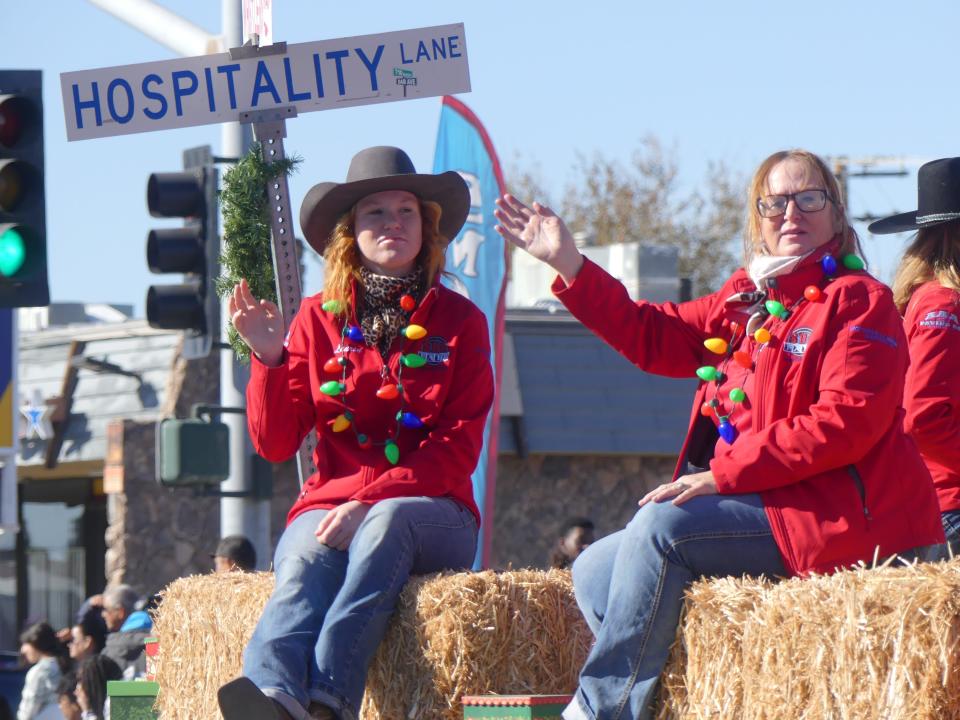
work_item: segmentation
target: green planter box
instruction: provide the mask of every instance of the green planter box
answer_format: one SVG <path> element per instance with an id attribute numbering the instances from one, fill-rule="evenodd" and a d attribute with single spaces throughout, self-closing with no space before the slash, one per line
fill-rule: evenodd
<path id="1" fill-rule="evenodd" d="M 559 719 L 563 710 L 572 699 L 572 695 L 491 695 L 487 696 L 463 696 L 464 720 L 499 720 L 503 719 L 520 720 L 536 720 Z"/>
<path id="2" fill-rule="evenodd" d="M 159 688 L 158 683 L 147 681 L 107 681 L 107 693 L 110 699 L 110 711 L 111 720 L 157 720 L 158 716 L 153 708 Z"/>

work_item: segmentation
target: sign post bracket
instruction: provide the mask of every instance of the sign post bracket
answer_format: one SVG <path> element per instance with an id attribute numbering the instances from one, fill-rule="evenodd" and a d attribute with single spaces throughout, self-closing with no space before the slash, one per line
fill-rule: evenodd
<path id="1" fill-rule="evenodd" d="M 287 178 L 284 173 L 268 180 L 265 190 L 268 201 L 272 240 L 272 256 L 279 309 L 283 318 L 286 333 L 303 300 L 299 261 Z M 286 135 L 286 118 L 296 116 L 297 112 L 294 106 L 240 113 L 239 120 L 240 124 L 253 124 L 255 138 L 260 144 L 261 158 L 267 163 L 285 160 L 284 139 Z M 298 452 L 297 463 L 301 489 L 315 469 L 312 456 L 317 444 L 316 432 L 313 428 L 304 440 Z M 285 52 L 285 43 L 277 43 L 264 49 L 252 46 L 230 49 L 231 57 L 237 51 L 257 51 L 261 54 L 270 54 L 274 52 Z"/>

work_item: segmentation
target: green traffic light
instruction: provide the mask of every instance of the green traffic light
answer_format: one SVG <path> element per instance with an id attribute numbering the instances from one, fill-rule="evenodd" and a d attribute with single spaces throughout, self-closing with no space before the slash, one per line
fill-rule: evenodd
<path id="1" fill-rule="evenodd" d="M 24 237 L 16 228 L 12 227 L 0 234 L 0 273 L 5 277 L 11 277 L 20 270 L 24 263 L 26 255 Z"/>

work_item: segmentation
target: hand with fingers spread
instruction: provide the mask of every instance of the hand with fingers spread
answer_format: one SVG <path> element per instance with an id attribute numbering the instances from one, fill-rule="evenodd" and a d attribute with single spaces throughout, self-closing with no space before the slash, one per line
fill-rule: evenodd
<path id="1" fill-rule="evenodd" d="M 701 495 L 718 494 L 717 487 L 711 470 L 683 476 L 673 482 L 661 485 L 648 493 L 637 503 L 641 507 L 651 501 L 656 502 L 663 502 L 672 498 L 674 505 L 680 505 L 695 496 Z"/>
<path id="2" fill-rule="evenodd" d="M 583 258 L 577 249 L 572 236 L 562 219 L 548 207 L 534 202 L 531 209 L 511 195 L 506 194 L 496 200 L 497 207 L 495 215 L 500 224 L 496 226 L 497 232 L 510 242 L 547 264 L 557 271 L 568 285 L 572 282 L 583 263 Z"/>
<path id="3" fill-rule="evenodd" d="M 284 324 L 280 312 L 275 304 L 265 299 L 258 301 L 253 295 L 245 279 L 241 279 L 235 286 L 229 298 L 228 307 L 232 324 L 243 340 L 266 366 L 276 366 L 280 364 L 283 354 Z"/>
<path id="4" fill-rule="evenodd" d="M 355 501 L 348 501 L 327 513 L 320 522 L 315 532 L 315 536 L 319 542 L 332 548 L 343 551 L 348 549 L 357 530 L 371 509 L 371 505 Z"/>

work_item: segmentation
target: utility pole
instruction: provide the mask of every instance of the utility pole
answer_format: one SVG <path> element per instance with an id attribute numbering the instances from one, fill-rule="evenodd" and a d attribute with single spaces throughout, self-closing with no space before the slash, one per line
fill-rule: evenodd
<path id="1" fill-rule="evenodd" d="M 242 45 L 242 0 L 221 0 L 222 35 L 213 35 L 178 16 L 152 0 L 88 0 L 92 3 L 166 46 L 181 56 L 219 52 Z M 270 501 L 254 498 L 253 451 L 246 429 L 245 414 L 227 413 L 220 419 L 229 426 L 230 475 L 222 485 L 223 491 L 249 493 L 248 497 L 227 497 L 221 499 L 220 524 L 221 535 L 242 534 L 248 537 L 256 548 L 260 567 L 267 568 L 271 559 L 270 526 Z M 225 407 L 245 408 L 245 390 L 249 372 L 238 363 L 231 349 L 227 345 L 220 350 L 220 404 Z M 241 126 L 238 122 L 222 123 L 221 155 L 226 158 L 240 158 L 249 151 L 252 141 L 252 132 L 249 125 Z M 228 311 L 225 300 L 221 305 L 221 342 L 227 337 Z"/>
<path id="2" fill-rule="evenodd" d="M 851 157 L 843 155 L 827 157 L 828 161 L 840 187 L 842 198 L 845 206 L 849 212 L 850 207 L 849 192 L 849 179 L 853 177 L 864 178 L 893 177 L 906 177 L 912 173 L 906 168 L 922 164 L 926 160 L 905 156 L 887 156 L 877 155 L 873 156 Z M 870 222 L 884 216 L 877 216 L 870 214 L 850 218 L 858 222 Z M 896 169 L 884 170 L 876 168 L 891 167 Z M 851 166 L 857 166 L 860 168 L 851 170 Z"/>
<path id="3" fill-rule="evenodd" d="M 221 536 L 240 534 L 247 536 L 257 550 L 258 563 L 262 569 L 268 567 L 272 555 L 270 539 L 270 501 L 249 497 L 225 497 L 221 499 Z M 230 476 L 221 486 L 224 491 L 252 493 L 254 488 L 253 465 L 253 450 L 248 436 L 245 415 L 231 413 L 222 416 L 221 421 L 228 425 L 230 441 Z M 235 354 L 226 342 L 229 313 L 226 298 L 221 306 L 221 337 L 224 341 L 220 353 L 220 402 L 223 407 L 245 407 L 245 391 L 250 372 L 237 361 Z M 222 124 L 221 147 L 224 157 L 244 157 L 253 143 L 251 125 L 242 125 L 236 122 Z M 221 0 L 222 31 L 226 49 L 242 46 L 242 0 Z"/>

